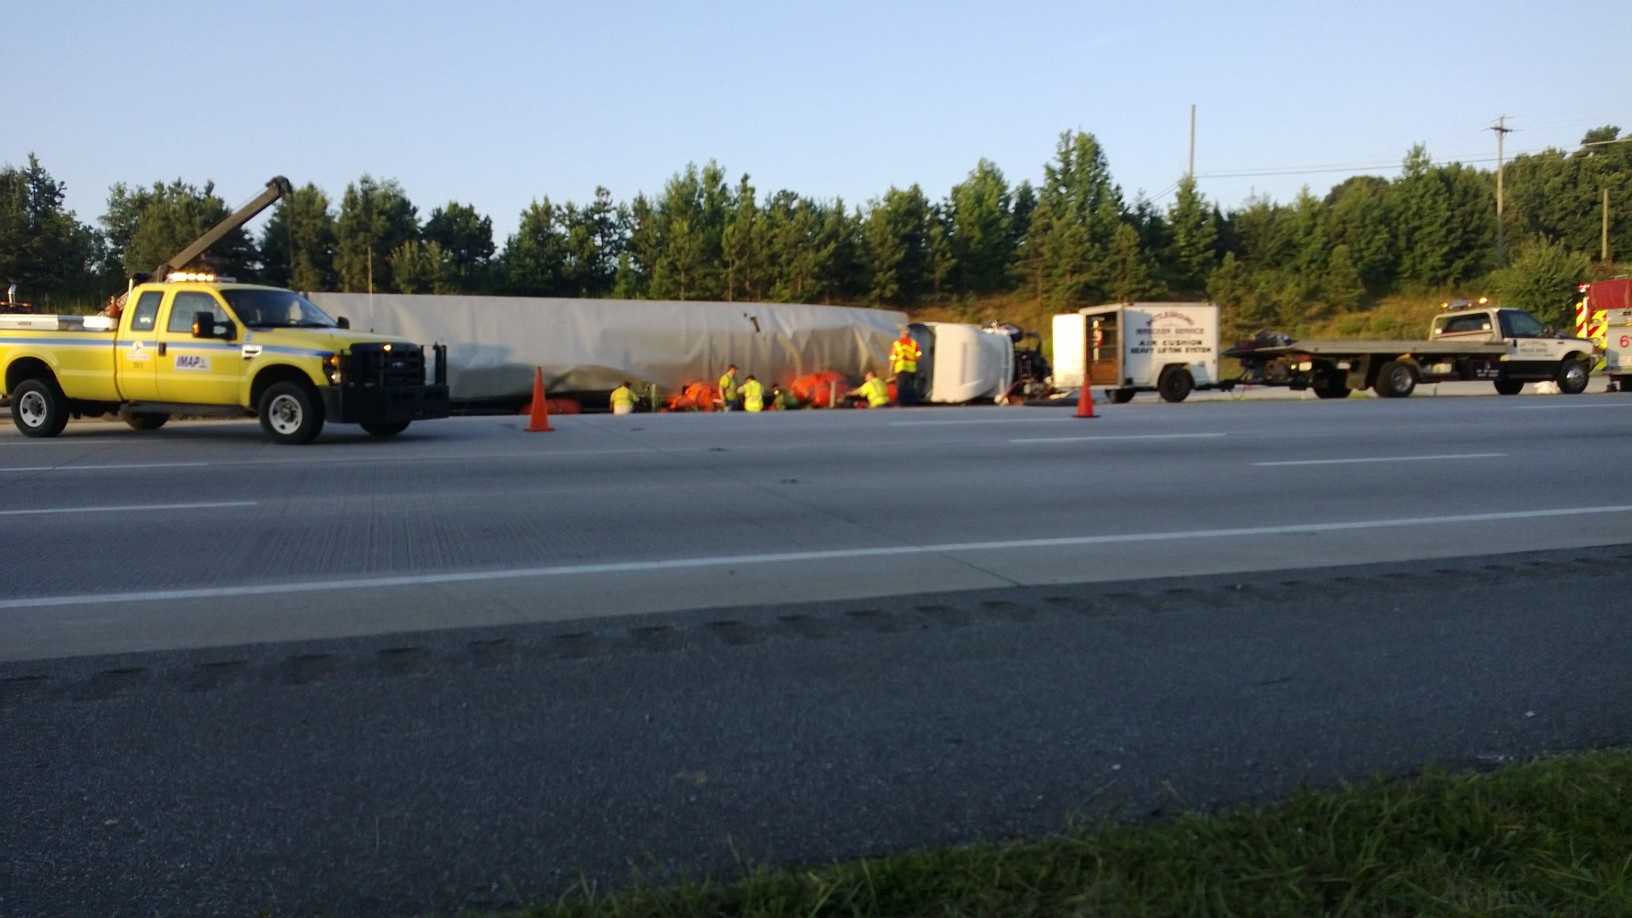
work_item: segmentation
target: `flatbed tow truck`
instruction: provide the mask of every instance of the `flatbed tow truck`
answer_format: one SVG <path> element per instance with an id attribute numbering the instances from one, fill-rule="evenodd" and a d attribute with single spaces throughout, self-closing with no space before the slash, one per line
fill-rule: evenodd
<path id="1" fill-rule="evenodd" d="M 277 443 L 306 443 L 317 437 L 325 422 L 358 423 L 372 436 L 393 437 L 415 421 L 449 416 L 445 345 L 423 347 L 406 339 L 351 331 L 345 317 L 332 318 L 299 294 L 286 289 L 238 283 L 229 278 L 183 269 L 228 232 L 243 225 L 291 189 L 287 179 L 275 177 L 265 191 L 148 274 L 134 276 L 121 302 L 101 316 L 0 314 L 0 393 L 9 397 L 13 422 L 25 437 L 55 437 L 63 431 L 71 418 L 116 413 L 134 430 L 151 431 L 163 426 L 173 414 L 257 416 L 266 435 Z"/>
<path id="2" fill-rule="evenodd" d="M 1604 349 L 1590 340 L 1560 335 L 1525 311 L 1494 306 L 1483 298 L 1476 302 L 1461 301 L 1451 304 L 1432 320 L 1427 340 L 1290 339 L 1270 335 L 1232 347 L 1224 355 L 1238 359 L 1243 369 L 1238 384 L 1287 387 L 1312 390 L 1322 399 L 1344 399 L 1357 389 L 1372 388 L 1380 397 L 1408 397 L 1421 382 L 1488 380 L 1501 395 L 1518 395 L 1526 383 L 1555 382 L 1566 395 L 1583 392 Z"/>

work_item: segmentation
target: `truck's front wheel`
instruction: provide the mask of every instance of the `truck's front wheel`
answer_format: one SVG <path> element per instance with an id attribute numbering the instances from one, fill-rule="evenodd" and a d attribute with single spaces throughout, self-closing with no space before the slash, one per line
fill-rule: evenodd
<path id="1" fill-rule="evenodd" d="M 258 409 L 261 428 L 273 441 L 284 444 L 305 444 L 316 438 L 321 431 L 324 421 L 322 405 L 310 387 L 296 382 L 280 382 L 268 387 L 262 395 Z"/>
<path id="2" fill-rule="evenodd" d="M 1396 360 L 1387 362 L 1380 369 L 1373 387 L 1379 396 L 1389 398 L 1399 398 L 1408 397 L 1414 390 L 1418 382 L 1415 368 L 1409 362 Z"/>
<path id="3" fill-rule="evenodd" d="M 1571 359 L 1565 361 L 1560 369 L 1557 381 L 1561 391 L 1565 394 L 1579 394 L 1587 388 L 1590 378 L 1590 364 L 1580 359 Z"/>
<path id="4" fill-rule="evenodd" d="M 25 436 L 42 438 L 55 437 L 65 429 L 70 415 L 69 401 L 53 382 L 48 380 L 28 379 L 18 384 L 11 392 L 11 411 L 15 426 Z"/>
<path id="5" fill-rule="evenodd" d="M 1494 381 L 1494 386 L 1498 394 L 1505 396 L 1515 396 L 1521 393 L 1525 384 L 1522 380 L 1515 380 L 1503 378 L 1499 378 Z"/>

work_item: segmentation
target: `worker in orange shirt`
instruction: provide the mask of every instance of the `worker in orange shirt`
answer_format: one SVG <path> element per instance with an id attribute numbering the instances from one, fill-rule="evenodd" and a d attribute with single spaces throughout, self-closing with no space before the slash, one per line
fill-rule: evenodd
<path id="1" fill-rule="evenodd" d="M 919 362 L 922 358 L 922 352 L 918 344 L 911 336 L 908 327 L 902 327 L 900 338 L 892 344 L 890 359 L 892 372 L 896 379 L 898 404 L 905 408 L 917 403 L 916 380 Z"/>

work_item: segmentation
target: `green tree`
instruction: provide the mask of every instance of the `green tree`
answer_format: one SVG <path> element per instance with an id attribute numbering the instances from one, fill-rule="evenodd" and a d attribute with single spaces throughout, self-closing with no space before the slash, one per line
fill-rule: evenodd
<path id="1" fill-rule="evenodd" d="M 1152 296 L 1160 290 L 1154 279 L 1155 271 L 1154 262 L 1141 243 L 1137 229 L 1131 223 L 1122 223 L 1115 230 L 1106 270 L 1106 290 L 1115 302 L 1136 302 Z"/>
<path id="2" fill-rule="evenodd" d="M 1325 269 L 1320 286 L 1327 302 L 1341 308 L 1352 309 L 1360 305 L 1366 294 L 1365 284 L 1347 244 L 1339 244 L 1333 247 L 1326 261 Z"/>
<path id="3" fill-rule="evenodd" d="M 464 292 L 478 292 L 487 289 L 490 262 L 496 251 L 491 218 L 480 214 L 472 205 L 450 202 L 445 206 L 435 208 L 424 225 L 421 237 L 426 243 L 436 243 L 447 258 L 450 275 L 447 281 L 454 289 Z"/>
<path id="4" fill-rule="evenodd" d="M 955 273 L 960 264 L 956 253 L 952 234 L 943 207 L 932 207 L 927 221 L 925 238 L 926 254 L 926 271 L 931 295 L 938 298 L 950 292 Z"/>
<path id="5" fill-rule="evenodd" d="M 1356 176 L 1334 187 L 1326 198 L 1330 241 L 1335 245 L 1347 246 L 1353 263 L 1367 289 L 1374 293 L 1387 292 L 1395 282 L 1397 256 L 1393 223 L 1389 208 L 1391 189 L 1388 180 L 1374 176 Z"/>
<path id="6" fill-rule="evenodd" d="M 395 288 L 400 292 L 410 294 L 444 294 L 454 292 L 458 268 L 453 256 L 436 241 L 408 240 L 396 247 L 388 257 Z"/>
<path id="7" fill-rule="evenodd" d="M 652 295 L 659 298 L 689 300 L 722 299 L 724 291 L 723 237 L 730 196 L 721 166 L 711 161 L 700 170 L 693 164 L 671 178 L 656 206 L 657 243 L 656 262 L 651 281 Z"/>
<path id="8" fill-rule="evenodd" d="M 541 201 L 534 201 L 521 214 L 516 233 L 509 236 L 501 259 L 506 289 L 512 294 L 524 296 L 559 296 L 567 289 L 567 241 L 562 211 L 546 197 Z"/>
<path id="9" fill-rule="evenodd" d="M 1494 252 L 1495 226 L 1493 185 L 1490 175 L 1459 164 L 1435 165 L 1420 143 L 1407 154 L 1401 179 L 1393 186 L 1401 278 L 1431 287 L 1462 282 L 1483 273 L 1490 266 Z"/>
<path id="10" fill-rule="evenodd" d="M 929 287 L 930 280 L 928 234 L 930 206 L 920 187 L 915 185 L 905 190 L 891 187 L 882 198 L 873 202 L 867 215 L 864 230 L 870 280 L 869 299 L 876 304 L 910 305 L 916 302 Z"/>
<path id="11" fill-rule="evenodd" d="M 97 265 L 100 255 L 100 240 L 95 232 L 62 207 L 67 187 L 53 178 L 32 153 L 25 167 L 0 169 L 0 288 L 14 281 L 22 288 L 24 298 L 40 303 L 49 303 L 53 295 L 62 298 L 93 298 L 98 290 Z"/>
<path id="12" fill-rule="evenodd" d="M 765 223 L 757 204 L 756 192 L 746 172 L 738 184 L 722 238 L 722 245 L 725 264 L 725 297 L 727 301 L 752 300 L 763 296 L 766 288 Z"/>
<path id="13" fill-rule="evenodd" d="M 1007 182 L 1001 170 L 989 160 L 981 159 L 965 180 L 951 188 L 949 210 L 949 232 L 939 233 L 951 249 L 939 258 L 941 266 L 956 263 L 959 289 L 978 293 L 988 293 L 1008 288 L 1010 267 L 1014 259 L 1017 241 L 1014 231 L 1011 196 Z M 938 294 L 942 285 L 939 280 L 935 285 Z"/>
<path id="14" fill-rule="evenodd" d="M 109 241 L 117 250 L 123 274 L 148 273 L 228 216 L 231 210 L 214 192 L 213 183 L 207 182 L 201 189 L 178 179 L 170 184 L 156 183 L 149 188 L 131 190 L 122 184 L 114 185 L 109 198 Z M 201 267 L 245 280 L 256 278 L 259 256 L 252 238 L 241 226 L 226 235 L 188 269 Z"/>
<path id="15" fill-rule="evenodd" d="M 337 279 L 334 263 L 336 251 L 336 223 L 327 196 L 314 185 L 308 184 L 295 190 L 280 201 L 263 229 L 261 240 L 263 275 L 268 283 L 306 291 L 329 290 L 335 287 Z"/>
<path id="16" fill-rule="evenodd" d="M 1577 286 L 1591 275 L 1592 261 L 1587 255 L 1567 249 L 1563 244 L 1544 239 L 1532 239 L 1523 244 L 1509 265 L 1494 272 L 1491 276 L 1492 285 L 1502 305 L 1527 310 L 1544 322 L 1561 327 L 1571 322 L 1571 303 L 1576 299 Z"/>
<path id="17" fill-rule="evenodd" d="M 1212 209 L 1197 189 L 1194 178 L 1187 175 L 1179 181 L 1175 201 L 1167 214 L 1172 239 L 1167 254 L 1168 272 L 1174 288 L 1186 292 L 1198 292 L 1203 289 L 1216 264 L 1215 254 L 1218 232 Z"/>
<path id="18" fill-rule="evenodd" d="M 417 210 L 395 180 L 377 180 L 367 174 L 348 186 L 342 199 L 336 230 L 337 247 L 335 265 L 341 287 L 346 291 L 391 290 L 397 287 L 392 275 L 390 255 L 405 242 L 418 240 L 419 232 Z"/>
<path id="19" fill-rule="evenodd" d="M 1032 221 L 1027 245 L 1035 250 L 1029 256 L 1038 260 L 1037 271 L 1044 301 L 1057 308 L 1085 300 L 1102 300 L 1109 294 L 1106 269 L 1113 239 L 1123 219 L 1122 191 L 1113 183 L 1104 153 L 1094 135 L 1084 132 L 1064 132 L 1058 140 L 1055 159 L 1046 166 L 1037 211 Z"/>

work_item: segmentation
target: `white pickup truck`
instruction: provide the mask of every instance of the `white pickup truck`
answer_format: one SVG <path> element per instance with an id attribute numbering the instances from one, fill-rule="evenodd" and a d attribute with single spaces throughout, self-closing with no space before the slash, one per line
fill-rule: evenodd
<path id="1" fill-rule="evenodd" d="M 1525 311 L 1477 303 L 1455 305 L 1433 318 L 1427 340 L 1260 339 L 1227 350 L 1225 356 L 1237 358 L 1243 368 L 1239 383 L 1313 390 L 1319 398 L 1346 398 L 1353 390 L 1371 388 L 1381 397 L 1408 397 L 1420 381 L 1489 380 L 1501 395 L 1517 395 L 1527 382 L 1556 382 L 1562 392 L 1575 395 L 1585 390 L 1602 349 L 1591 340 L 1560 335 Z"/>

